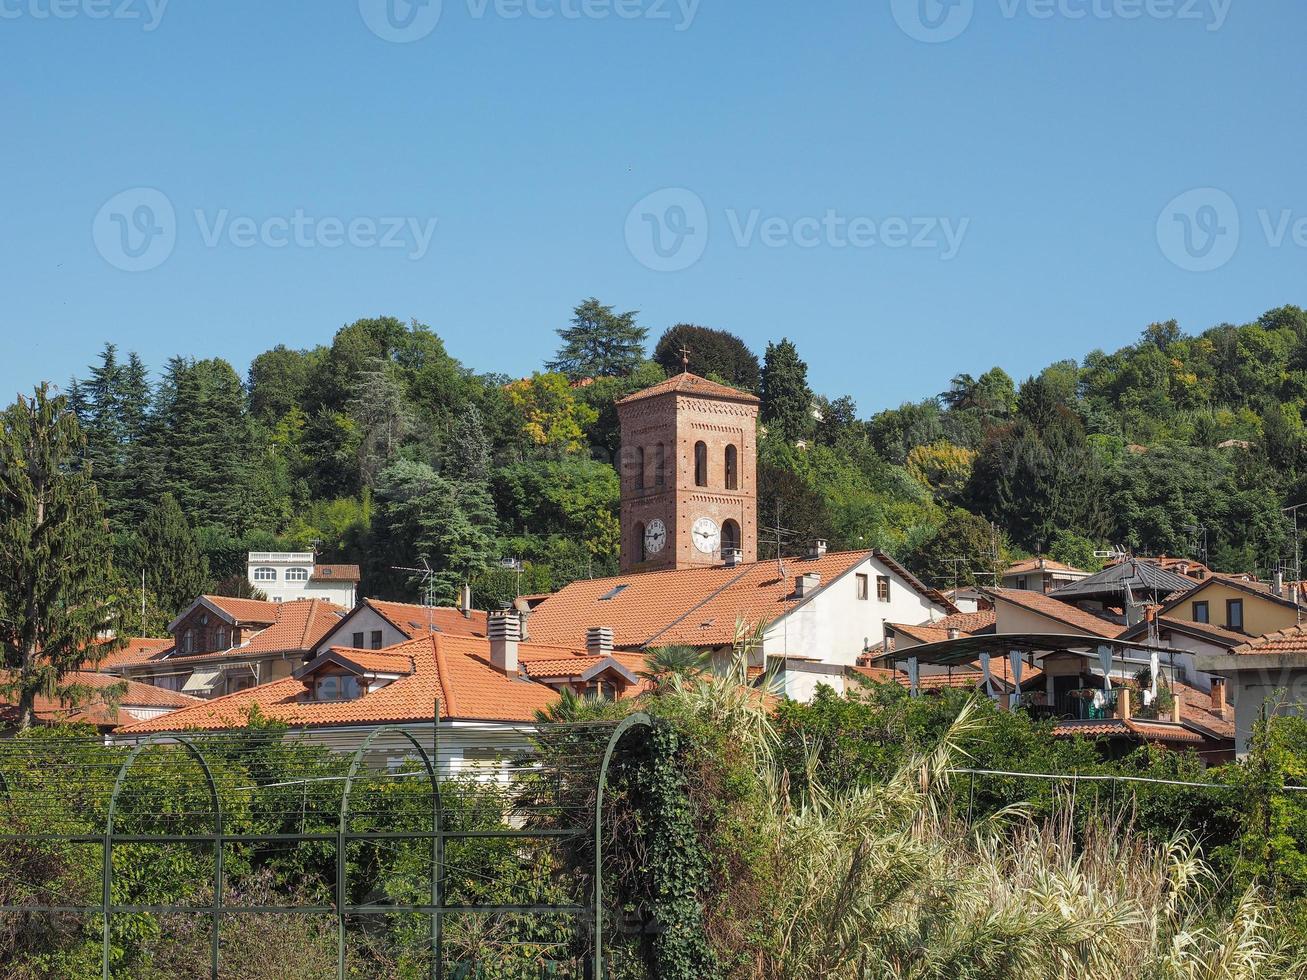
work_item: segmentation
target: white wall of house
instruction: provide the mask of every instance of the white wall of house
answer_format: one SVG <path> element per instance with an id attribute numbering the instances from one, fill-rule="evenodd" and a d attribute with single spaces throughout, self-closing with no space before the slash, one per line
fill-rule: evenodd
<path id="1" fill-rule="evenodd" d="M 1307 669 L 1286 669 L 1266 672 L 1252 670 L 1229 673 L 1229 690 L 1226 697 L 1233 701 L 1236 732 L 1236 752 L 1240 757 L 1248 753 L 1254 727 L 1261 719 L 1264 704 L 1268 713 L 1273 705 L 1278 705 L 1277 714 L 1302 716 L 1307 713 Z"/>
<path id="2" fill-rule="evenodd" d="M 356 583 L 345 581 L 314 581 L 315 557 L 312 552 L 250 552 L 247 557 L 247 579 L 251 585 L 266 594 L 272 602 L 285 602 L 307 599 L 322 599 L 350 609 L 356 602 Z"/>
<path id="3" fill-rule="evenodd" d="M 341 622 L 339 626 L 326 636 L 316 649 L 317 654 L 332 648 L 350 648 L 355 646 L 355 634 L 362 634 L 362 649 L 373 649 L 372 634 L 377 631 L 381 632 L 381 649 L 409 640 L 408 636 L 397 629 L 388 621 L 369 606 L 365 605 L 358 608 Z"/>
<path id="4" fill-rule="evenodd" d="M 762 648 L 767 656 L 782 654 L 849 666 L 854 665 L 865 649 L 879 645 L 884 639 L 884 623 L 892 622 L 917 624 L 944 617 L 945 611 L 873 557 L 869 556 L 843 576 L 829 583 L 820 583 L 820 591 L 808 600 L 795 599 L 793 610 L 771 625 Z M 786 573 L 793 578 L 803 574 L 807 563 L 800 560 L 786 561 Z M 888 602 L 878 598 L 877 578 L 887 576 L 890 584 Z M 867 575 L 867 598 L 859 598 L 859 575 Z"/>

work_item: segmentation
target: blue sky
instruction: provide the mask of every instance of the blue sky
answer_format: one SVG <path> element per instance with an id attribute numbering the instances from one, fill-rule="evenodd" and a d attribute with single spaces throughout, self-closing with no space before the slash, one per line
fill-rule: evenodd
<path id="1" fill-rule="evenodd" d="M 953 373 L 1001 365 L 1021 377 L 1054 360 L 1132 342 L 1149 321 L 1175 317 L 1190 332 L 1300 302 L 1307 249 L 1302 53 L 1307 6 L 1297 0 L 951 0 L 829 0 L 805 4 L 760 0 L 450 0 L 411 9 L 405 1 L 0 0 L 0 153 L 4 230 L 0 238 L 0 401 L 44 378 L 64 383 L 109 339 L 158 368 L 169 355 L 225 356 L 243 372 L 252 356 L 276 343 L 310 347 L 358 317 L 388 314 L 427 322 L 471 368 L 525 375 L 551 354 L 573 304 L 591 295 L 641 314 L 653 337 L 680 320 L 733 330 L 758 350 L 783 335 L 797 341 L 818 392 L 853 394 L 864 414 L 942 390 Z"/>

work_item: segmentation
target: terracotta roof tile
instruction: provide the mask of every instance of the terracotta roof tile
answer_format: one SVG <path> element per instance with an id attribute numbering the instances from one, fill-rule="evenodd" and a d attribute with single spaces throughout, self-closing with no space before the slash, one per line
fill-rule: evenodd
<path id="1" fill-rule="evenodd" d="M 221 651 L 168 656 L 166 663 L 192 663 L 227 658 L 243 658 L 257 655 L 312 652 L 327 634 L 337 627 L 347 613 L 343 607 L 322 599 L 311 599 L 275 604 L 277 620 L 266 628 L 256 633 L 240 646 Z"/>
<path id="2" fill-rule="evenodd" d="M 365 603 L 394 625 L 398 630 L 410 638 L 415 638 L 429 632 L 454 636 L 486 638 L 487 634 L 487 622 L 488 614 L 484 611 L 473 610 L 470 617 L 465 617 L 460 609 L 449 607 L 432 607 L 416 604 L 370 599 L 364 599 Z"/>
<path id="3" fill-rule="evenodd" d="M 1188 744 L 1199 744 L 1206 740 L 1201 734 L 1174 723 L 1137 720 L 1106 719 L 1099 721 L 1062 721 L 1057 723 L 1052 731 L 1055 736 L 1111 737 L 1140 738 L 1147 741 L 1159 741 Z"/>
<path id="4" fill-rule="evenodd" d="M 442 719 L 517 722 L 533 721 L 536 712 L 555 704 L 560 695 L 552 688 L 525 678 L 509 678 L 490 665 L 488 640 L 432 634 L 396 645 L 379 655 L 411 658 L 414 672 L 354 701 L 313 702 L 300 700 L 305 688 L 301 680 L 285 679 L 204 702 L 170 716 L 120 728 L 121 734 L 132 735 L 163 731 L 225 729 L 245 726 L 250 709 L 256 704 L 267 718 L 294 726 L 316 726 L 398 724 L 430 721 L 436 699 L 440 699 Z M 518 655 L 525 661 L 565 659 L 567 655 L 581 659 L 591 659 L 584 651 L 521 644 Z"/>
<path id="5" fill-rule="evenodd" d="M 984 589 L 985 593 L 999 600 L 1007 601 L 1033 612 L 1072 627 L 1079 633 L 1114 638 L 1124 631 L 1125 627 L 1080 609 L 1072 605 L 1038 592 L 1012 589 Z"/>
<path id="6" fill-rule="evenodd" d="M 134 681 L 127 681 L 104 673 L 77 671 L 65 675 L 62 683 L 90 689 L 90 694 L 75 704 L 53 697 L 38 695 L 35 700 L 34 707 L 37 718 L 46 723 L 66 722 L 71 723 L 118 724 L 119 713 L 108 700 L 97 693 L 106 689 L 126 685 L 122 696 L 111 699 L 123 710 L 134 707 L 176 710 L 203 703 L 197 698 Z M 17 705 L 0 702 L 0 715 L 14 715 Z"/>
<path id="7" fill-rule="evenodd" d="M 711 381 L 691 373 L 685 372 L 617 401 L 618 405 L 626 404 L 671 393 L 705 396 L 758 404 L 761 400 L 753 394 Z"/>
<path id="8" fill-rule="evenodd" d="M 730 568 L 726 566 L 638 573 L 618 577 L 575 581 L 537 606 L 529 622 L 530 636 L 541 641 L 583 647 L 588 627 L 609 626 L 614 630 L 614 646 L 628 649 L 650 646 L 722 646 L 732 642 L 737 621 L 771 624 L 796 607 L 794 579 L 800 574 L 819 573 L 824 588 L 870 556 L 871 552 L 841 552 L 814 559 L 785 559 L 785 577 L 780 577 L 775 560 Z"/>
<path id="9" fill-rule="evenodd" d="M 269 601 L 243 598 L 209 595 L 201 597 L 239 623 L 270 624 L 277 622 L 277 609 L 280 604 Z"/>
<path id="10" fill-rule="evenodd" d="M 1301 654 L 1307 652 L 1307 626 L 1294 626 L 1246 640 L 1231 650 L 1234 655 Z"/>
<path id="11" fill-rule="evenodd" d="M 966 634 L 975 634 L 987 630 L 992 631 L 996 626 L 996 612 L 992 609 L 968 613 L 957 613 L 930 624 L 936 628 L 949 629 L 957 629 Z"/>
<path id="12" fill-rule="evenodd" d="M 171 649 L 174 642 L 170 636 L 166 638 L 129 638 L 121 649 L 108 654 L 93 662 L 88 660 L 84 665 L 85 670 L 106 672 L 115 670 L 121 667 L 143 663 Z"/>
<path id="13" fill-rule="evenodd" d="M 355 564 L 323 564 L 325 565 L 315 565 L 310 581 L 319 582 L 336 582 L 357 583 L 361 581 L 360 567 Z"/>

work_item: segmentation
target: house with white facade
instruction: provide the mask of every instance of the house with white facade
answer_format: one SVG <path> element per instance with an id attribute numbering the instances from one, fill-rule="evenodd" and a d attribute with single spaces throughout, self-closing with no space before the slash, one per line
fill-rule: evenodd
<path id="1" fill-rule="evenodd" d="M 264 594 L 268 600 L 276 603 L 306 599 L 322 599 L 348 609 L 356 604 L 361 577 L 359 566 L 348 564 L 318 564 L 314 552 L 249 552 L 247 558 L 247 578 L 250 585 Z"/>

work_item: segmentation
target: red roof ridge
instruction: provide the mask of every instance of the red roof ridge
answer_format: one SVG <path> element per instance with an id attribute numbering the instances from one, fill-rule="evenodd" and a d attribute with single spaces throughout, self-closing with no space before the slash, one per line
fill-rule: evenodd
<path id="1" fill-rule="evenodd" d="M 761 400 L 754 394 L 698 376 L 688 371 L 683 372 L 647 388 L 617 400 L 616 404 L 620 405 L 671 393 L 688 392 L 756 404 Z"/>
<path id="2" fill-rule="evenodd" d="M 448 682 L 449 678 L 448 664 L 444 652 L 441 647 L 439 634 L 431 633 L 429 637 L 432 648 L 433 658 L 437 674 L 436 682 L 443 697 L 443 707 L 447 716 L 456 717 L 457 712 L 452 695 L 452 689 Z"/>

